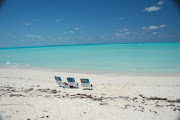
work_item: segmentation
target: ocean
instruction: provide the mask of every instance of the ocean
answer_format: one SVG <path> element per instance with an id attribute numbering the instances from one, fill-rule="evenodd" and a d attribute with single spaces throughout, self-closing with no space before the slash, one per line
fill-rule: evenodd
<path id="1" fill-rule="evenodd" d="M 77 72 L 81 71 L 84 72 L 93 72 L 122 73 L 180 73 L 180 43 L 133 43 L 131 44 L 108 44 L 86 45 L 73 45 L 53 46 L 35 47 L 13 48 L 0 48 L 0 67 L 16 67 L 37 68 L 58 69 L 62 71 L 66 71 Z"/>

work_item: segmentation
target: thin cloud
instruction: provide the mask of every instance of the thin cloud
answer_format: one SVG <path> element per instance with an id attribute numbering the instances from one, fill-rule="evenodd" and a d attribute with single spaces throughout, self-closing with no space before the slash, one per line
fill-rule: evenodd
<path id="1" fill-rule="evenodd" d="M 160 27 L 158 26 L 151 26 L 147 28 L 151 30 L 157 29 Z"/>
<path id="2" fill-rule="evenodd" d="M 69 31 L 69 33 L 76 33 L 73 31 Z"/>
<path id="3" fill-rule="evenodd" d="M 16 38 L 15 34 L 13 37 L 12 35 L 12 38 Z"/>
<path id="4" fill-rule="evenodd" d="M 81 29 L 79 28 L 73 28 L 76 30 Z"/>
<path id="5" fill-rule="evenodd" d="M 127 35 L 131 33 L 126 31 L 128 31 L 128 29 L 122 29 L 124 30 L 119 32 L 121 33 L 113 33 L 112 35 L 116 36 L 117 37 L 125 37 L 123 36 Z"/>
<path id="6" fill-rule="evenodd" d="M 156 4 L 159 5 L 163 5 L 164 3 L 164 1 L 160 1 Z"/>
<path id="7" fill-rule="evenodd" d="M 125 32 L 129 30 L 126 28 L 121 30 L 119 31 L 121 32 Z"/>
<path id="8" fill-rule="evenodd" d="M 153 30 L 165 27 L 167 25 L 161 25 L 159 26 L 154 26 L 146 27 L 142 27 L 142 29 L 147 30 Z"/>
<path id="9" fill-rule="evenodd" d="M 129 32 L 125 32 L 124 34 L 129 34 Z"/>
<path id="10" fill-rule="evenodd" d="M 41 38 L 41 36 L 37 35 L 27 34 L 26 37 L 33 38 Z"/>
<path id="11" fill-rule="evenodd" d="M 60 19 L 56 19 L 56 22 L 59 22 L 63 20 L 61 17 Z"/>
<path id="12" fill-rule="evenodd" d="M 162 8 L 154 6 L 153 6 L 149 7 L 147 7 L 143 10 L 146 12 L 151 12 L 158 11 Z"/>
<path id="13" fill-rule="evenodd" d="M 144 29 L 148 29 L 145 27 L 141 28 Z"/>
<path id="14" fill-rule="evenodd" d="M 116 33 L 112 34 L 117 37 L 123 37 L 124 35 L 125 34 Z"/>
<path id="15" fill-rule="evenodd" d="M 76 33 L 74 31 L 70 31 L 68 32 L 64 32 L 65 34 L 70 33 Z"/>
<path id="16" fill-rule="evenodd" d="M 158 27 L 165 27 L 167 25 L 161 25 Z"/>
<path id="17" fill-rule="evenodd" d="M 158 33 L 156 32 L 151 33 L 154 35 L 155 35 Z"/>
<path id="18" fill-rule="evenodd" d="M 24 25 L 27 26 L 31 25 L 31 22 L 24 22 Z"/>

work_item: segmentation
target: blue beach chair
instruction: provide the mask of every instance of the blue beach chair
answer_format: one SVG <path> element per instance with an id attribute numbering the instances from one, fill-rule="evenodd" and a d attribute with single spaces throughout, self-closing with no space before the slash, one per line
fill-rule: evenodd
<path id="1" fill-rule="evenodd" d="M 89 79 L 80 79 L 83 89 L 86 89 L 93 90 L 93 86 L 94 85 L 90 84 Z"/>
<path id="2" fill-rule="evenodd" d="M 75 82 L 75 79 L 70 77 L 67 77 L 67 80 L 70 88 L 78 88 L 78 84 L 79 83 Z"/>
<path id="3" fill-rule="evenodd" d="M 61 79 L 61 77 L 55 76 L 54 75 L 57 85 L 58 83 L 60 87 L 64 86 L 64 84 Z"/>

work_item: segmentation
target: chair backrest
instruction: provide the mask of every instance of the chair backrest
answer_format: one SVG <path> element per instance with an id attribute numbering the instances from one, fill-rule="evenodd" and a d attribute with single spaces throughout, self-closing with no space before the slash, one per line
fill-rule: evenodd
<path id="1" fill-rule="evenodd" d="M 57 76 L 54 76 L 56 81 L 61 81 L 61 78 Z"/>
<path id="2" fill-rule="evenodd" d="M 88 83 L 82 83 L 82 87 L 91 87 L 92 84 Z"/>
<path id="3" fill-rule="evenodd" d="M 90 79 L 80 79 L 81 83 L 90 83 L 89 80 Z"/>
<path id="4" fill-rule="evenodd" d="M 68 77 L 67 80 L 69 82 L 75 82 L 75 79 L 70 77 Z"/>

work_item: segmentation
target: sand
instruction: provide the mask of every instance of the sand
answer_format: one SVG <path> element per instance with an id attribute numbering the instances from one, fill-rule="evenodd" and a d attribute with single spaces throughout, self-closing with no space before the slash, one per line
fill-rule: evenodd
<path id="1" fill-rule="evenodd" d="M 180 115 L 180 76 L 176 75 L 131 75 L 105 74 L 90 74 L 76 73 L 58 72 L 47 70 L 24 69 L 20 69 L 0 68 L 0 120 L 42 120 L 46 119 L 53 120 L 74 120 L 78 119 L 83 120 L 153 120 L 178 120 L 178 116 Z M 80 84 L 80 78 L 89 78 L 90 82 L 93 84 L 94 88 L 93 90 L 83 90 L 81 86 L 77 89 L 72 89 L 59 87 L 55 81 L 54 76 L 60 76 L 64 82 L 68 80 L 65 79 L 68 77 L 74 77 L 76 81 Z"/>

